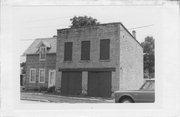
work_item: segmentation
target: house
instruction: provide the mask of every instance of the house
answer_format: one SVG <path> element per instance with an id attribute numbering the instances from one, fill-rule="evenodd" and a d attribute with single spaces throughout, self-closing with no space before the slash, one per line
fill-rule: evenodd
<path id="1" fill-rule="evenodd" d="M 25 84 L 25 89 L 27 90 L 44 89 L 46 90 L 47 88 L 55 86 L 56 62 L 56 45 L 57 37 L 52 37 L 54 38 L 44 38 L 36 39 L 24 53 L 24 54 L 26 57 L 26 65 Z"/>
<path id="2" fill-rule="evenodd" d="M 109 97 L 113 96 L 114 91 L 119 90 L 136 90 L 142 85 L 143 81 L 143 49 L 139 43 L 136 39 L 135 35 L 135 31 L 133 31 L 133 35 L 128 31 L 122 23 L 109 23 L 105 24 L 101 24 L 96 26 L 85 27 L 79 28 L 74 28 L 58 29 L 57 32 L 56 71 L 56 81 L 55 83 L 56 91 L 60 92 L 65 95 L 84 95 L 96 97 Z"/>

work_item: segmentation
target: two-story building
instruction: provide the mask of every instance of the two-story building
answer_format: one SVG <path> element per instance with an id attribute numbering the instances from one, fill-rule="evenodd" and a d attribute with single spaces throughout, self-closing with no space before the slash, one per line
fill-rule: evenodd
<path id="1" fill-rule="evenodd" d="M 24 54 L 26 57 L 26 65 L 25 84 L 25 89 L 29 90 L 38 89 L 47 89 L 47 88 L 55 86 L 56 67 L 56 45 L 57 38 L 55 37 L 51 38 L 40 38 L 35 40 L 24 53 Z"/>
<path id="2" fill-rule="evenodd" d="M 95 26 L 86 27 L 78 28 L 71 28 L 61 29 L 57 30 L 57 39 L 56 62 L 56 81 L 55 83 L 56 91 L 60 92 L 65 95 L 85 95 L 97 97 L 108 97 L 112 96 L 114 91 L 119 90 L 133 90 L 137 89 L 142 85 L 143 81 L 143 49 L 135 37 L 135 31 L 133 36 L 125 27 L 122 23 L 109 23 L 107 24 L 102 24 Z"/>

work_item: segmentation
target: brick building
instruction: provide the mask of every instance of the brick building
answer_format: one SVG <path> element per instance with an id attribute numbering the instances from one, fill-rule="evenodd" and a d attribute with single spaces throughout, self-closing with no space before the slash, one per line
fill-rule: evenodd
<path id="1" fill-rule="evenodd" d="M 57 30 L 57 42 L 56 65 L 56 80 L 55 84 L 56 90 L 66 95 L 85 95 L 99 97 L 108 97 L 112 96 L 114 91 L 119 90 L 132 90 L 138 89 L 143 82 L 143 50 L 138 42 L 135 37 L 135 31 L 133 35 L 124 27 L 122 23 L 110 23 L 106 24 L 101 24 L 97 26 L 86 27 L 78 28 L 71 28 L 61 29 Z"/>
<path id="2" fill-rule="evenodd" d="M 24 53 L 24 54 L 26 57 L 26 65 L 25 84 L 25 88 L 28 89 L 46 89 L 50 87 L 55 86 L 56 62 L 56 44 L 57 38 L 55 37 L 51 38 L 44 38 L 36 39 Z"/>

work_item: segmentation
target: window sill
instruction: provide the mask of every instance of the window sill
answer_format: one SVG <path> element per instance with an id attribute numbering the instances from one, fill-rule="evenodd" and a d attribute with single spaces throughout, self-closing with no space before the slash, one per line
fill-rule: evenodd
<path id="1" fill-rule="evenodd" d="M 72 63 L 74 61 L 62 61 L 65 63 Z"/>
<path id="2" fill-rule="evenodd" d="M 83 63 L 88 63 L 92 60 L 81 60 L 78 62 Z"/>
<path id="3" fill-rule="evenodd" d="M 109 59 L 105 59 L 107 60 L 99 60 L 99 62 L 110 62 L 112 60 Z"/>
<path id="4" fill-rule="evenodd" d="M 39 61 L 46 61 L 46 59 L 39 59 Z"/>

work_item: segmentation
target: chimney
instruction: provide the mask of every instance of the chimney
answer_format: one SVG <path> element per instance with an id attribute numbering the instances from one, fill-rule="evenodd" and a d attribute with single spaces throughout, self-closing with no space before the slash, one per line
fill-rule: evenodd
<path id="1" fill-rule="evenodd" d="M 136 31 L 134 29 L 132 32 L 133 37 L 136 39 Z"/>

